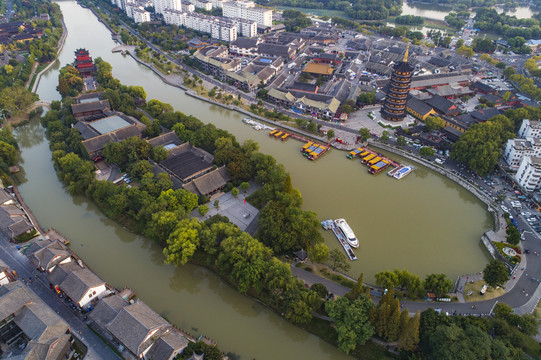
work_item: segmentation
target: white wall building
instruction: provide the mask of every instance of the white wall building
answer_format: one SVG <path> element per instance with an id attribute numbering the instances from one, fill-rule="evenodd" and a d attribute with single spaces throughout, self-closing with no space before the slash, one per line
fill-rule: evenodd
<path id="1" fill-rule="evenodd" d="M 530 156 L 541 156 L 541 140 L 529 138 L 530 139 L 510 139 L 507 143 L 503 154 L 503 158 L 506 162 L 511 168 L 518 168 L 521 162 L 523 157 Z"/>
<path id="2" fill-rule="evenodd" d="M 526 119 L 524 119 L 520 128 L 518 132 L 518 136 L 521 138 L 541 138 L 541 121 L 537 121 Z"/>
<path id="3" fill-rule="evenodd" d="M 209 11 L 212 9 L 212 4 L 210 1 L 204 0 L 191 0 L 191 2 L 194 6 L 195 8 L 199 8 Z"/>
<path id="4" fill-rule="evenodd" d="M 213 0 L 211 1 L 212 7 L 213 8 L 223 8 L 223 6 L 224 0 Z"/>
<path id="5" fill-rule="evenodd" d="M 249 20 L 254 21 L 258 24 L 269 26 L 273 25 L 272 24 L 272 15 L 273 11 L 269 9 L 262 8 L 256 7 L 254 1 L 229 1 L 222 4 L 223 12 L 223 17 L 233 18 L 237 18 Z"/>
<path id="6" fill-rule="evenodd" d="M 153 5 L 155 9 L 155 12 L 159 14 L 163 14 L 166 9 L 181 10 L 182 10 L 182 7 L 181 0 L 151 0 L 153 1 Z"/>
<path id="7" fill-rule="evenodd" d="M 248 20 L 236 19 L 227 19 L 222 17 L 212 16 L 194 12 L 187 12 L 170 9 L 166 9 L 163 13 L 166 24 L 171 24 L 184 27 L 211 34 L 212 38 L 228 42 L 232 42 L 236 40 L 239 34 L 243 36 L 250 37 L 257 35 L 257 24 Z"/>
<path id="8" fill-rule="evenodd" d="M 145 8 L 140 7 L 133 9 L 133 19 L 135 23 L 149 22 L 150 20 L 150 12 L 147 11 L 143 9 Z"/>
<path id="9" fill-rule="evenodd" d="M 525 156 L 522 160 L 520 164 L 519 168 L 515 176 L 515 178 L 520 185 L 527 191 L 531 192 L 535 190 L 540 188 L 541 182 L 541 158 L 536 156 Z"/>

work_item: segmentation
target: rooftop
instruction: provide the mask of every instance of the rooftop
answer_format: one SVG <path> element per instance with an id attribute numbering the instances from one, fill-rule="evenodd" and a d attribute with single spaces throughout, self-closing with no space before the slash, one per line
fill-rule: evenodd
<path id="1" fill-rule="evenodd" d="M 106 134 L 126 127 L 132 125 L 127 121 L 118 115 L 114 115 L 109 117 L 98 120 L 91 123 L 89 125 L 100 134 Z"/>
<path id="2" fill-rule="evenodd" d="M 329 64 L 324 64 L 308 63 L 303 71 L 303 72 L 315 74 L 324 75 L 329 76 L 333 74 L 334 70 Z"/>

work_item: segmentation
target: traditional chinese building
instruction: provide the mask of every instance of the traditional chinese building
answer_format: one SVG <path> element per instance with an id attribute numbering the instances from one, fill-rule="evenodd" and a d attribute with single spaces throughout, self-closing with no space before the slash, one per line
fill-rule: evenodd
<path id="1" fill-rule="evenodd" d="M 84 49 L 79 49 L 75 51 L 76 60 L 75 61 L 75 67 L 83 77 L 91 76 L 92 73 L 96 71 L 96 67 L 92 59 L 89 55 L 88 50 Z"/>
<path id="2" fill-rule="evenodd" d="M 411 83 L 413 69 L 408 62 L 409 45 L 405 53 L 403 61 L 400 62 L 395 65 L 391 80 L 381 112 L 382 116 L 385 120 L 396 121 L 402 121 L 406 115 L 406 105 Z"/>

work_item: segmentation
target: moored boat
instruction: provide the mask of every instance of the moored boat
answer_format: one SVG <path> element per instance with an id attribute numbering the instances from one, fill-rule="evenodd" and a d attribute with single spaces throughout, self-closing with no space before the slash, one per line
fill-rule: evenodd
<path id="1" fill-rule="evenodd" d="M 351 246 L 355 248 L 359 247 L 359 242 L 351 228 L 348 224 L 345 219 L 341 218 L 342 219 L 337 219 L 335 220 L 335 224 L 340 230 L 344 235 L 347 241 Z"/>
<path id="2" fill-rule="evenodd" d="M 400 180 L 411 172 L 412 172 L 413 168 L 412 166 L 405 166 L 400 169 L 399 169 L 395 172 L 394 172 L 392 176 L 396 179 Z"/>

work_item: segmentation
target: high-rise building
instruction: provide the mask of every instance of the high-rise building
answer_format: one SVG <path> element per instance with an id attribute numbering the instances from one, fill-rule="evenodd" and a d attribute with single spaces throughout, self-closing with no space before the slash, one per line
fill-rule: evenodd
<path id="1" fill-rule="evenodd" d="M 258 24 L 268 26 L 272 26 L 272 15 L 273 11 L 270 9 L 256 7 L 254 1 L 230 1 L 226 2 L 223 2 L 222 6 L 223 10 L 223 16 L 230 18 L 239 18 L 254 21 Z"/>
<path id="2" fill-rule="evenodd" d="M 181 0 L 152 0 L 155 10 L 155 12 L 159 14 L 163 14 L 165 10 L 165 9 L 182 10 Z"/>
<path id="3" fill-rule="evenodd" d="M 383 106 L 381 110 L 382 117 L 386 120 L 395 121 L 402 121 L 406 115 L 406 105 L 409 92 L 413 69 L 408 62 L 409 45 L 405 53 L 403 60 L 395 65 L 394 68 L 390 83 Z"/>

